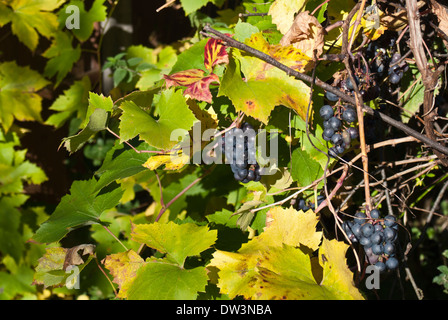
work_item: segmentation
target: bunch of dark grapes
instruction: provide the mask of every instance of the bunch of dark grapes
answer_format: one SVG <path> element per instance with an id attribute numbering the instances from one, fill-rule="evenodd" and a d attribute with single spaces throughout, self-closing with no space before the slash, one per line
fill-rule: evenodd
<path id="1" fill-rule="evenodd" d="M 309 209 L 315 210 L 316 206 L 315 203 L 309 201 L 305 201 L 305 199 L 301 198 L 300 198 L 296 200 L 295 205 L 296 210 L 308 211 Z M 325 198 L 326 197 L 322 195 L 318 195 L 317 198 L 317 208 Z"/>
<path id="2" fill-rule="evenodd" d="M 347 105 L 337 108 L 338 110 L 337 114 L 335 114 L 333 107 L 329 105 L 323 105 L 319 111 L 320 115 L 323 120 L 323 132 L 322 136 L 324 140 L 332 143 L 333 145 L 329 150 L 330 156 L 334 157 L 339 154 L 350 148 L 352 139 L 357 139 L 359 134 L 357 128 L 349 126 L 357 120 L 357 111 L 352 107 Z M 344 128 L 344 121 L 346 125 Z"/>
<path id="3" fill-rule="evenodd" d="M 393 53 L 395 49 L 394 48 L 395 41 L 393 39 L 387 51 L 382 45 L 382 44 L 377 41 L 370 42 L 365 51 L 367 60 L 369 63 L 370 72 L 377 82 L 381 82 L 387 75 L 388 83 L 395 85 L 399 84 L 404 74 L 409 68 L 406 62 L 398 52 Z"/>
<path id="4" fill-rule="evenodd" d="M 379 210 L 375 209 L 370 212 L 370 219 L 362 212 L 357 212 L 353 220 L 344 221 L 342 227 L 352 243 L 358 243 L 363 246 L 367 261 L 371 264 L 376 266 L 382 272 L 389 270 L 395 270 L 398 266 L 398 260 L 396 257 L 396 242 L 398 235 L 398 225 L 395 216 L 388 215 L 381 219 Z"/>
<path id="5" fill-rule="evenodd" d="M 236 180 L 246 184 L 250 181 L 259 181 L 261 178 L 261 169 L 256 160 L 256 136 L 253 127 L 248 123 L 243 123 L 240 128 L 233 128 L 227 132 L 222 138 L 222 150 L 230 166 Z"/>

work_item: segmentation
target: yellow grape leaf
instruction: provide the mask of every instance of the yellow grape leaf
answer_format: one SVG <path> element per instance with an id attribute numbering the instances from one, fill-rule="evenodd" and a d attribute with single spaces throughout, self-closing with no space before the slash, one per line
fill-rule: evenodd
<path id="1" fill-rule="evenodd" d="M 1 19 L 0 21 L 1 25 L 10 21 L 12 22 L 11 30 L 18 38 L 24 44 L 32 51 L 36 50 L 39 40 L 39 34 L 49 39 L 53 36 L 57 29 L 59 23 L 58 22 L 56 14 L 51 12 L 63 4 L 64 0 L 42 0 L 38 1 L 34 0 L 13 0 L 9 1 L 6 1 L 10 7 L 5 7 L 1 9 L 9 11 L 6 15 L 7 19 Z"/>
<path id="2" fill-rule="evenodd" d="M 164 170 L 178 170 L 182 168 L 189 163 L 190 159 L 191 158 L 187 155 L 180 152 L 176 153 L 174 152 L 170 154 L 155 155 L 150 158 L 142 165 L 148 169 L 153 170 L 158 168 L 163 165 L 165 166 Z"/>
<path id="3" fill-rule="evenodd" d="M 289 208 L 273 207 L 267 214 L 267 221 L 265 231 L 260 235 L 253 238 L 247 243 L 243 244 L 237 252 L 229 252 L 218 250 L 214 253 L 209 268 L 212 277 L 218 276 L 217 285 L 222 293 L 227 294 L 231 300 L 237 296 L 242 296 L 247 299 L 362 299 L 357 288 L 352 285 L 352 274 L 345 263 L 345 251 L 340 249 L 348 247 L 336 241 L 329 242 L 323 238 L 323 245 L 318 247 L 322 240 L 322 232 L 316 231 L 317 217 L 312 210 L 305 212 Z M 317 250 L 325 255 L 326 264 L 321 264 L 312 254 Z"/>
<path id="4" fill-rule="evenodd" d="M 261 32 L 251 34 L 251 37 L 245 40 L 245 44 L 260 51 L 269 55 L 281 63 L 291 68 L 300 72 L 304 72 L 308 69 L 308 65 L 311 61 L 311 58 L 305 54 L 299 49 L 297 49 L 292 46 L 276 45 L 272 45 L 268 43 Z M 241 55 L 236 54 L 242 62 L 242 70 L 245 75 L 246 79 L 261 79 L 265 77 L 267 72 L 275 67 L 259 59 L 247 54 L 243 53 Z"/>
<path id="5" fill-rule="evenodd" d="M 145 262 L 136 252 L 132 250 L 127 251 L 109 255 L 104 258 L 102 262 L 105 266 L 110 272 L 113 277 L 113 282 L 117 284 L 119 288 L 119 292 L 116 298 L 126 298 L 128 289 L 131 285 L 135 278 L 137 273 L 141 266 L 145 264 Z"/>
<path id="6" fill-rule="evenodd" d="M 310 89 L 306 84 L 301 81 L 289 76 L 284 72 L 251 55 L 235 50 L 234 51 L 233 57 L 228 64 L 219 89 L 218 96 L 225 95 L 231 100 L 237 111 L 242 111 L 248 115 L 266 124 L 273 109 L 277 106 L 281 105 L 295 110 L 302 119 L 306 119 L 306 116 L 310 93 Z M 246 44 L 271 56 L 280 62 L 298 71 L 304 71 L 309 64 L 309 58 L 301 53 L 301 51 L 291 46 L 284 47 L 280 45 L 270 45 L 263 37 L 261 33 L 255 33 L 245 41 Z"/>
<path id="7" fill-rule="evenodd" d="M 272 18 L 272 22 L 277 25 L 277 29 L 283 34 L 284 34 L 288 31 L 292 24 L 296 13 L 302 11 L 305 7 L 307 0 L 277 0 L 270 6 L 268 13 Z"/>
<path id="8" fill-rule="evenodd" d="M 328 3 L 327 10 L 327 14 L 331 23 L 346 20 L 349 13 L 353 7 L 353 4 L 345 0 L 333 0 Z M 330 53 L 336 50 L 340 50 L 342 43 L 342 27 L 338 28 L 335 28 L 329 31 L 325 38 L 325 44 L 324 49 L 325 51 L 329 50 Z M 348 39 L 351 39 L 354 27 L 354 24 L 359 13 L 355 13 L 350 23 L 351 26 L 349 30 Z M 363 25 L 359 24 L 355 32 L 354 39 L 358 36 Z"/>
<path id="9" fill-rule="evenodd" d="M 292 207 L 288 208 L 274 207 L 267 212 L 266 217 L 266 226 L 265 231 L 259 237 L 262 239 L 267 239 L 279 245 L 282 243 L 292 246 L 304 245 L 312 250 L 317 250 L 322 238 L 322 231 L 316 231 L 316 226 L 318 222 L 318 218 L 312 210 L 305 212 L 296 210 Z"/>
<path id="10" fill-rule="evenodd" d="M 329 240 L 324 238 L 321 246 L 319 250 L 319 262 L 323 269 L 323 278 L 320 285 L 329 289 L 330 294 L 336 295 L 331 299 L 355 299 L 360 300 L 364 298 L 353 284 L 353 274 L 347 267 L 345 255 L 349 246 L 343 242 L 335 240 Z"/>

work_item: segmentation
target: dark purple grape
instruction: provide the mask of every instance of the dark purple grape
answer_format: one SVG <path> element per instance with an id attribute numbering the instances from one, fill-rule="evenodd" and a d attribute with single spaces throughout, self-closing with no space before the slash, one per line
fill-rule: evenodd
<path id="1" fill-rule="evenodd" d="M 339 97 L 335 94 L 329 91 L 326 91 L 325 96 L 329 101 L 335 102 L 339 100 Z"/>
<path id="2" fill-rule="evenodd" d="M 328 128 L 326 130 L 325 128 L 323 132 L 323 136 L 324 136 L 331 139 L 331 138 L 334 134 L 335 133 L 334 129 Z"/>
<path id="3" fill-rule="evenodd" d="M 350 128 L 347 128 L 348 133 L 349 132 L 351 140 L 352 139 L 357 139 L 359 137 L 359 133 L 357 129 L 353 127 L 348 127 Z"/>
<path id="4" fill-rule="evenodd" d="M 383 251 L 383 245 L 381 244 L 374 244 L 372 247 L 372 252 L 377 255 L 382 255 Z"/>
<path id="5" fill-rule="evenodd" d="M 343 141 L 342 139 L 342 135 L 338 133 L 335 133 L 331 138 L 332 143 L 336 145 L 340 145 Z"/>
<path id="6" fill-rule="evenodd" d="M 366 220 L 367 217 L 366 217 L 365 213 L 361 212 L 359 212 L 355 213 L 355 215 L 354 222 L 358 224 L 363 224 Z"/>
<path id="7" fill-rule="evenodd" d="M 373 209 L 372 211 L 371 209 L 370 216 L 371 218 L 377 220 L 375 219 L 379 219 L 380 215 L 380 211 L 377 209 Z"/>
<path id="8" fill-rule="evenodd" d="M 390 227 L 394 227 L 392 226 L 396 225 L 396 221 L 397 221 L 396 217 L 392 215 L 386 215 L 388 216 L 384 217 L 384 222 L 385 226 Z"/>
<path id="9" fill-rule="evenodd" d="M 383 240 L 383 236 L 381 232 L 374 232 L 371 236 L 370 238 L 372 242 L 372 243 L 377 244 L 378 244 Z"/>
<path id="10" fill-rule="evenodd" d="M 386 242 L 383 246 L 383 252 L 387 255 L 393 255 L 395 252 L 395 245 L 391 242 L 387 241 L 389 242 Z"/>
<path id="11" fill-rule="evenodd" d="M 325 105 L 321 107 L 319 111 L 320 115 L 321 116 L 323 120 L 327 120 L 333 117 L 334 113 L 333 108 L 329 105 Z"/>
<path id="12" fill-rule="evenodd" d="M 375 263 L 375 267 L 377 267 L 378 268 L 380 272 L 384 272 L 386 270 L 386 266 L 383 262 L 379 261 Z"/>
<path id="13" fill-rule="evenodd" d="M 367 223 L 362 226 L 361 231 L 364 236 L 365 237 L 369 237 L 373 234 L 374 230 L 374 226 L 372 224 L 368 223 Z"/>
<path id="14" fill-rule="evenodd" d="M 348 107 L 343 111 L 342 116 L 342 120 L 347 121 L 345 122 L 351 123 L 355 121 L 356 121 L 357 117 L 357 113 L 356 112 L 353 108 L 349 107 Z"/>
<path id="15" fill-rule="evenodd" d="M 389 257 L 386 262 L 385 264 L 387 268 L 387 269 L 392 270 L 396 269 L 397 268 L 399 264 L 398 260 L 394 257 Z"/>
<path id="16" fill-rule="evenodd" d="M 341 120 L 336 117 L 332 116 L 328 121 L 329 121 L 329 127 L 336 131 L 340 128 L 342 124 Z"/>

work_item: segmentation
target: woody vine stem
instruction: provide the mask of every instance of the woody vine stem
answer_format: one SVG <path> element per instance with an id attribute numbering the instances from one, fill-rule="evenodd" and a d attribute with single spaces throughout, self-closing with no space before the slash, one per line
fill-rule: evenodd
<path id="1" fill-rule="evenodd" d="M 314 79 L 310 76 L 292 69 L 276 60 L 272 57 L 258 50 L 244 44 L 206 25 L 203 29 L 207 35 L 223 41 L 226 46 L 232 47 L 247 52 L 260 59 L 285 72 L 289 75 L 308 83 L 312 83 Z M 388 124 L 415 138 L 429 147 L 445 155 L 448 155 L 448 148 L 434 140 L 412 129 L 406 125 L 378 111 L 373 109 L 362 103 L 361 108 L 365 113 L 378 118 Z M 313 83 L 325 90 L 335 94 L 344 101 L 353 105 L 356 105 L 356 99 L 348 95 L 334 87 L 322 81 L 316 77 Z"/>

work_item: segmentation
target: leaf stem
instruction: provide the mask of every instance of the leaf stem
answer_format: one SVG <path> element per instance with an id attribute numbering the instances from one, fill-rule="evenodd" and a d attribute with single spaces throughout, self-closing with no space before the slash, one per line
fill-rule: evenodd
<path id="1" fill-rule="evenodd" d="M 118 239 L 119 238 L 115 236 L 110 230 L 110 229 L 103 225 L 102 226 L 116 241 L 121 244 L 126 251 L 128 251 L 128 248 Z"/>

